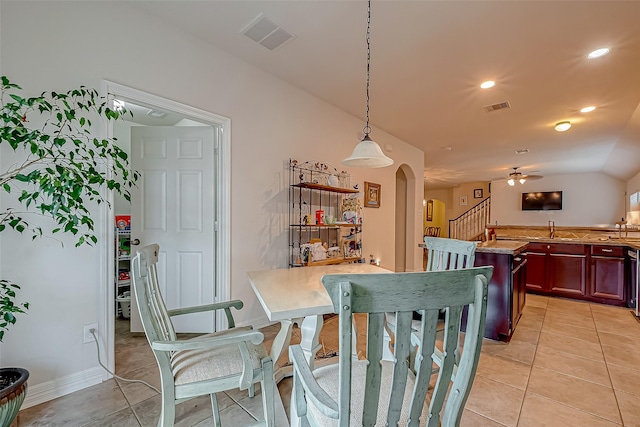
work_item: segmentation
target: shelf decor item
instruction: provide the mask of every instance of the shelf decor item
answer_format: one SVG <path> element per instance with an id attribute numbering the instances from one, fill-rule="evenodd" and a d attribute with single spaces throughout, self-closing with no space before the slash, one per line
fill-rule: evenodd
<path id="1" fill-rule="evenodd" d="M 367 207 L 380 208 L 381 185 L 365 181 L 365 202 L 364 206 Z"/>

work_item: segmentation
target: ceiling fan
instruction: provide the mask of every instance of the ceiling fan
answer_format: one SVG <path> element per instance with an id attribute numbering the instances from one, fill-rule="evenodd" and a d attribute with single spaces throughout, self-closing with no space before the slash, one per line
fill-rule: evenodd
<path id="1" fill-rule="evenodd" d="M 507 182 L 510 186 L 514 186 L 516 182 L 523 184 L 528 180 L 534 180 L 543 178 L 541 175 L 525 175 L 518 171 L 518 167 L 513 167 L 513 172 L 509 173 L 507 178 Z"/>

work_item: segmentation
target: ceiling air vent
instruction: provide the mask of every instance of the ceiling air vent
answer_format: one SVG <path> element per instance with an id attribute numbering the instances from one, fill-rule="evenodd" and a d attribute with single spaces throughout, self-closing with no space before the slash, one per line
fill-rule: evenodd
<path id="1" fill-rule="evenodd" d="M 270 50 L 275 50 L 290 40 L 294 38 L 294 35 L 285 30 L 260 14 L 249 24 L 241 31 L 241 33 Z"/>
<path id="2" fill-rule="evenodd" d="M 482 107 L 486 112 L 490 112 L 498 110 L 511 108 L 510 102 L 506 101 L 504 102 L 503 102 L 486 106 Z"/>

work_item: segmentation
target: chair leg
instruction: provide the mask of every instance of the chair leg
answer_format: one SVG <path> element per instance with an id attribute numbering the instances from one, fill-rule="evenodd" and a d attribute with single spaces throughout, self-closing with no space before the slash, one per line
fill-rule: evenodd
<path id="1" fill-rule="evenodd" d="M 253 382 L 249 387 L 248 391 L 248 395 L 251 399 L 252 398 L 255 396 L 255 385 Z"/>
<path id="2" fill-rule="evenodd" d="M 215 427 L 221 427 L 221 423 L 219 411 L 216 394 L 211 392 L 210 396 L 212 409 L 212 413 L 213 423 Z"/>
<path id="3" fill-rule="evenodd" d="M 275 383 L 273 364 L 272 359 L 268 357 L 262 360 L 262 371 L 261 392 L 263 400 L 263 410 L 266 427 L 275 427 L 275 393 L 279 393 Z"/>
<path id="4" fill-rule="evenodd" d="M 169 396 L 168 393 L 163 392 L 162 396 L 160 417 L 158 421 L 158 427 L 173 427 L 175 420 L 175 405 L 176 403 L 173 395 Z"/>

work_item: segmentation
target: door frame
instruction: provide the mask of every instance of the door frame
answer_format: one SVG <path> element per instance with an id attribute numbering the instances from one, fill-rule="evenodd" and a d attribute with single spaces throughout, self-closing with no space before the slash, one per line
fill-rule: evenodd
<path id="1" fill-rule="evenodd" d="M 108 94 L 122 100 L 151 108 L 156 108 L 178 114 L 190 119 L 218 129 L 216 153 L 216 202 L 215 213 L 216 217 L 215 256 L 215 277 L 216 283 L 215 302 L 230 300 L 230 282 L 231 262 L 230 257 L 231 181 L 231 119 L 136 89 L 103 79 L 102 84 L 102 92 L 105 96 Z M 115 237 L 114 196 L 110 191 L 105 197 L 110 202 L 101 209 L 104 239 L 98 244 L 102 255 L 100 288 L 98 308 L 99 329 L 105 343 L 106 364 L 112 372 L 115 367 L 115 292 L 113 284 L 113 277 L 115 269 L 115 259 L 112 243 Z M 225 329 L 228 321 L 223 313 L 216 313 L 216 329 Z M 114 137 L 114 122 L 109 120 L 106 130 L 107 137 Z M 110 374 L 105 373 L 104 379 L 112 378 Z"/>

